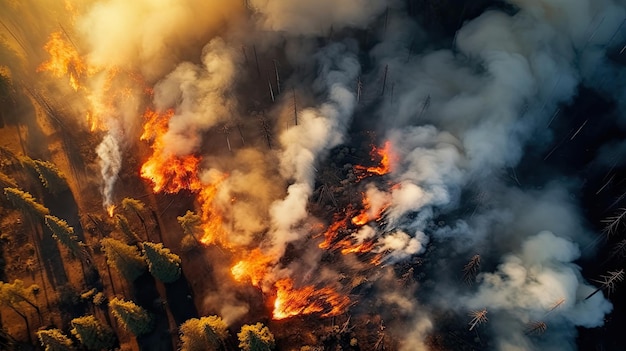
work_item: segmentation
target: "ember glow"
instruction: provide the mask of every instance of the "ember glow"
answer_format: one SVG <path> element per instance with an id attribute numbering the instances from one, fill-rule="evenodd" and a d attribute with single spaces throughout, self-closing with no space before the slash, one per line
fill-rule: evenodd
<path id="1" fill-rule="evenodd" d="M 373 161 L 377 161 L 379 165 L 366 167 L 361 165 L 356 165 L 355 168 L 360 173 L 359 178 L 362 179 L 370 175 L 377 175 L 381 176 L 390 173 L 392 170 L 393 163 L 397 161 L 390 141 L 386 141 L 381 149 L 380 147 L 373 146 L 370 154 Z"/>

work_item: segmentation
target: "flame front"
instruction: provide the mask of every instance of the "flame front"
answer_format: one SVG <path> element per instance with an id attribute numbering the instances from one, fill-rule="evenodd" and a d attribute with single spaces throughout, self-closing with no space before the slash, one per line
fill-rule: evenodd
<path id="1" fill-rule="evenodd" d="M 305 286 L 301 288 L 295 288 L 292 280 L 287 278 L 276 281 L 275 285 L 276 291 L 276 298 L 274 302 L 273 318 L 277 320 L 283 319 L 299 315 L 314 314 L 318 313 L 323 317 L 328 317 L 338 315 L 344 313 L 351 303 L 348 297 L 339 293 L 330 287 L 317 288 L 313 286 Z"/>
<path id="2" fill-rule="evenodd" d="M 256 248 L 248 253 L 248 255 L 231 268 L 231 273 L 238 282 L 250 281 L 252 285 L 259 287 L 261 283 L 266 276 L 270 269 L 270 265 L 274 262 L 274 258 L 265 254 L 258 248 Z"/>
<path id="3" fill-rule="evenodd" d="M 140 173 L 143 178 L 151 181 L 153 185 L 153 192 L 177 193 L 182 190 L 188 190 L 196 193 L 202 189 L 202 185 L 198 175 L 199 166 L 201 161 L 200 157 L 195 155 L 177 156 L 167 151 L 164 139 L 165 134 L 167 133 L 168 123 L 170 119 L 174 114 L 173 110 L 168 110 L 164 113 L 160 114 L 148 108 L 144 114 L 145 121 L 144 130 L 140 140 L 151 140 L 153 152 L 149 159 L 142 165 Z"/>
<path id="4" fill-rule="evenodd" d="M 68 75 L 70 85 L 76 92 L 81 87 L 80 80 L 87 72 L 87 66 L 73 45 L 68 41 L 64 39 L 63 33 L 59 31 L 51 34 L 49 41 L 45 44 L 44 48 L 50 55 L 50 59 L 39 66 L 37 71 L 47 71 L 58 78 Z"/>
<path id="5" fill-rule="evenodd" d="M 358 179 L 360 180 L 370 175 L 377 175 L 381 176 L 390 173 L 392 170 L 392 166 L 395 161 L 396 157 L 393 151 L 391 141 L 385 141 L 383 148 L 378 148 L 374 145 L 371 152 L 372 161 L 378 159 L 380 160 L 377 166 L 372 166 L 368 167 L 360 165 L 356 165 L 357 175 Z"/>

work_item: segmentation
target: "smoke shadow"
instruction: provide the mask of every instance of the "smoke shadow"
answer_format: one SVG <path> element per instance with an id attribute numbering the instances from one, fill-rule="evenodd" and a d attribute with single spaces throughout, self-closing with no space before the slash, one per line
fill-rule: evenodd
<path id="1" fill-rule="evenodd" d="M 181 274 L 181 277 L 174 283 L 165 284 L 166 292 L 166 300 L 172 314 L 177 325 L 179 325 L 191 318 L 198 318 L 198 312 L 193 300 L 193 293 L 185 276 Z"/>
<path id="2" fill-rule="evenodd" d="M 149 272 L 145 272 L 132 283 L 132 294 L 134 302 L 145 309 L 151 314 L 154 324 L 154 328 L 152 332 L 145 335 L 137 336 L 137 340 L 140 350 L 158 351 L 174 351 L 172 343 L 173 339 L 169 327 L 169 323 L 164 302 L 160 296 L 156 286 L 156 282 L 153 276 Z"/>

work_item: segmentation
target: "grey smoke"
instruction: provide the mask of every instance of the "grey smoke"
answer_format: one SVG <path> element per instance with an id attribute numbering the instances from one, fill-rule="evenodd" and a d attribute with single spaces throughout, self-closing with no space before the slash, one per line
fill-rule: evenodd
<path id="1" fill-rule="evenodd" d="M 102 141 L 95 150 L 98 156 L 98 163 L 99 165 L 103 183 L 101 189 L 103 200 L 103 207 L 106 208 L 114 204 L 113 192 L 115 184 L 118 178 L 119 172 L 121 168 L 121 154 L 117 139 L 110 133 L 105 135 Z"/>

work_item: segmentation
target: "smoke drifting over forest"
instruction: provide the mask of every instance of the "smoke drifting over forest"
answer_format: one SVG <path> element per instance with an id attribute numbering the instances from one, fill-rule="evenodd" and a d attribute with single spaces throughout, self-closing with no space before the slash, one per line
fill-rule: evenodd
<path id="1" fill-rule="evenodd" d="M 101 185 L 103 206 L 110 207 L 123 198 L 118 181 L 124 159 L 139 158 L 143 167 L 133 171 L 159 194 L 191 193 L 205 229 L 204 244 L 221 246 L 232 255 L 233 263 L 215 262 L 227 281 L 231 270 L 239 282 L 228 282 L 204 299 L 233 324 L 255 309 L 233 292 L 243 282 L 258 286 L 268 297 L 278 293 L 287 279 L 297 289 L 308 286 L 333 292 L 308 294 L 307 301 L 324 305 L 318 314 L 363 313 L 379 314 L 402 350 L 430 350 L 429 338 L 452 327 L 466 331 L 476 311 L 487 310 L 488 322 L 475 326 L 491 350 L 576 350 L 579 330 L 602 326 L 614 308 L 605 290 L 586 299 L 598 286 L 599 273 L 623 268 L 623 259 L 599 266 L 606 256 L 599 217 L 608 217 L 624 204 L 620 197 L 624 118 L 619 111 L 624 103 L 624 46 L 626 42 L 626 1 L 609 0 L 514 0 L 493 2 L 369 0 L 252 0 L 244 1 L 148 0 L 68 1 L 64 4 L 2 1 L 4 25 L 2 61 L 19 85 L 36 87 L 65 112 L 62 118 L 100 136 L 90 165 L 74 165 L 97 170 L 92 180 Z M 579 116 L 575 106 L 588 98 L 589 94 L 615 110 Z M 64 48 L 63 58 L 55 62 L 53 50 L 43 48 L 57 32 Z M 234 272 L 237 262 L 260 266 L 260 271 Z M 540 336 L 529 329 L 539 321 L 548 327 Z M 335 293 L 351 301 L 332 302 L 323 299 Z M 354 283 L 353 276 L 363 276 L 367 283 Z M 601 194 L 595 200 L 584 193 Z M 598 201 L 599 210 L 586 201 Z"/>

